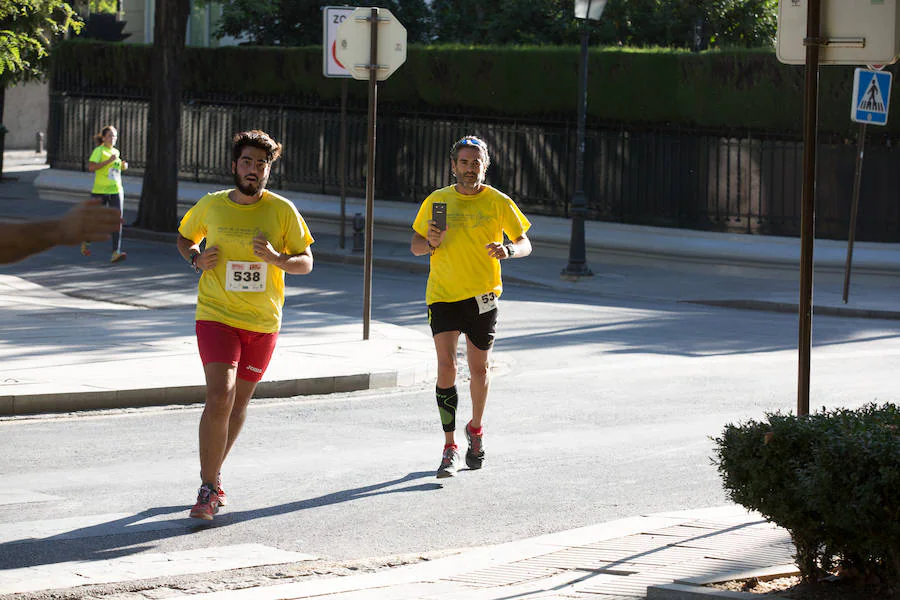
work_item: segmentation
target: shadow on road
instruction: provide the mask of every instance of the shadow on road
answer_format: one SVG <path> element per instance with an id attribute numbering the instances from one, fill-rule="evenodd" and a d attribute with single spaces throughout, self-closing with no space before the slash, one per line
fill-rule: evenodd
<path id="1" fill-rule="evenodd" d="M 187 535 L 212 528 L 219 528 L 251 521 L 385 494 L 434 491 L 443 487 L 437 483 L 424 483 L 404 485 L 426 477 L 433 477 L 434 471 L 419 471 L 389 481 L 326 494 L 321 496 L 257 509 L 234 512 L 221 512 L 212 522 L 204 523 L 188 518 L 189 505 L 150 508 L 132 515 L 38 539 L 31 538 L 11 541 L 0 544 L 0 569 L 11 569 L 74 561 L 100 561 L 130 556 L 155 549 L 155 541 Z M 167 515 L 182 515 L 162 519 Z"/>

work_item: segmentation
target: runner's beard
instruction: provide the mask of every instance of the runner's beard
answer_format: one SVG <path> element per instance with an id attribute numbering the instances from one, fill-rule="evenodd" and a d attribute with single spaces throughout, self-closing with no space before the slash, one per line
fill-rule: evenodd
<path id="1" fill-rule="evenodd" d="M 236 173 L 234 173 L 234 177 L 235 185 L 241 193 L 247 196 L 255 196 L 260 190 L 264 189 L 267 182 L 267 177 L 260 180 L 244 182 L 242 177 Z"/>
<path id="2" fill-rule="evenodd" d="M 462 176 L 457 178 L 459 184 L 461 184 L 464 188 L 477 189 L 481 185 L 483 180 L 479 178 L 476 174 L 471 174 L 467 173 Z"/>

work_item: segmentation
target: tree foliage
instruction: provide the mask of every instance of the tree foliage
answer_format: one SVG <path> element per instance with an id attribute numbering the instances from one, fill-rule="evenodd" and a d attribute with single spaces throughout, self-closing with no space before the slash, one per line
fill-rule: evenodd
<path id="1" fill-rule="evenodd" d="M 117 12 L 117 0 L 89 0 L 89 9 L 91 13 L 102 13 L 113 14 Z"/>
<path id="2" fill-rule="evenodd" d="M 600 24 L 602 42 L 628 46 L 703 47 L 770 47 L 774 45 L 778 1 L 772 0 L 610 0 Z"/>
<path id="3" fill-rule="evenodd" d="M 601 21 L 589 24 L 595 44 L 643 47 L 657 46 L 666 47 L 770 47 L 774 44 L 778 0 L 609 0 Z M 433 4 L 433 40 L 442 43 L 482 44 L 577 44 L 580 24 L 574 19 L 574 0 L 434 0 Z"/>
<path id="4" fill-rule="evenodd" d="M 78 32 L 82 24 L 70 5 L 66 2 L 58 0 L 0 0 L 0 84 L 3 88 L 15 82 L 43 77 L 45 64 L 53 40 L 71 30 Z"/>
<path id="5" fill-rule="evenodd" d="M 270 0 L 262 3 L 257 0 L 227 0 L 223 3 L 223 15 L 216 34 L 219 38 L 229 36 L 244 40 L 248 44 L 268 46 L 300 46 L 322 44 L 322 7 L 335 5 L 334 1 L 310 0 Z M 431 15 L 424 0 L 383 0 L 371 2 L 356 2 L 355 6 L 376 6 L 389 9 L 406 28 L 409 42 L 428 42 L 431 28 Z"/>
<path id="6" fill-rule="evenodd" d="M 564 44 L 577 42 L 577 26 L 574 16 L 574 2 L 570 0 L 434 0 L 432 7 L 434 24 L 433 33 L 434 42 L 443 43 L 480 44 Z"/>
<path id="7" fill-rule="evenodd" d="M 778 0 L 609 0 L 602 20 L 589 23 L 594 44 L 645 47 L 653 46 L 698 48 L 713 47 L 771 47 L 774 41 Z M 574 0 L 432 0 L 430 7 L 422 0 L 383 0 L 379 2 L 358 2 L 360 6 L 380 6 L 388 9 L 406 26 L 410 43 L 446 43 L 470 45 L 558 45 L 578 43 L 582 24 L 574 18 Z M 299 46 L 320 44 L 322 40 L 322 7 L 335 4 L 326 0 L 226 0 L 217 36 L 233 36 L 250 44 L 270 46 Z"/>

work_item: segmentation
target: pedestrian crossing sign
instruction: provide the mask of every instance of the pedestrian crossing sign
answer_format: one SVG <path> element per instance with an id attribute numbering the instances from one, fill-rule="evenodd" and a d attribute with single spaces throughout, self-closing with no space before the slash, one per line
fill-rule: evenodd
<path id="1" fill-rule="evenodd" d="M 855 72 L 851 111 L 851 121 L 867 124 L 880 125 L 886 125 L 887 120 L 890 95 L 890 89 L 892 76 L 890 72 L 878 71 L 857 68 Z"/>

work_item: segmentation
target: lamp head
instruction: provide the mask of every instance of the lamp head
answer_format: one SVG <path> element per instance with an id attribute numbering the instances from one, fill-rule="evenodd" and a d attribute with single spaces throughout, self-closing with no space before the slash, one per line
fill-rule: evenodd
<path id="1" fill-rule="evenodd" d="M 607 0 L 575 0 L 575 18 L 580 19 L 599 20 L 601 17 L 607 3 Z"/>

